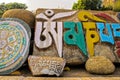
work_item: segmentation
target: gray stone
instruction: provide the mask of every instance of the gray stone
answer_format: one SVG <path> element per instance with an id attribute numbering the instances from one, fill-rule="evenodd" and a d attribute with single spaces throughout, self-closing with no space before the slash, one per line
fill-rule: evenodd
<path id="1" fill-rule="evenodd" d="M 36 43 L 39 41 L 35 41 L 36 36 L 37 37 L 41 39 L 42 36 L 36 35 L 34 39 L 34 42 L 33 55 L 45 56 L 60 57 L 64 57 L 62 58 L 66 59 L 66 63 L 72 65 L 81 64 L 85 62 L 87 58 L 86 57 L 80 49 L 76 43 L 76 45 L 72 44 L 68 44 L 64 42 L 66 41 L 63 40 L 64 38 L 63 37 L 60 38 L 60 34 L 59 36 L 58 34 L 59 37 L 58 37 L 60 40 L 62 38 L 62 41 L 63 42 L 55 41 L 60 43 L 58 44 L 56 44 L 54 39 L 53 34 L 50 33 L 50 36 L 52 40 L 52 45 L 51 43 L 48 47 L 44 47 L 42 46 L 41 48 L 37 46 L 39 43 Z M 73 21 L 74 23 L 74 21 L 78 22 L 79 21 L 77 17 L 78 16 L 77 13 L 76 11 L 76 13 L 72 15 L 70 13 L 70 16 L 59 18 L 56 20 L 52 21 L 52 22 L 56 21 L 55 22 Z M 66 10 L 52 9 L 54 12 L 54 16 L 50 17 L 49 15 L 49 17 L 47 16 L 45 17 L 51 18 L 60 13 L 73 12 L 70 10 Z M 42 13 L 46 15 L 45 12 L 50 10 L 43 9 L 39 9 L 36 11 L 36 15 L 40 14 Z M 35 23 L 40 22 L 43 24 L 45 23 L 43 22 L 48 22 L 47 20 L 41 19 L 39 21 L 39 18 L 35 20 L 38 21 Z M 61 50 L 58 51 L 56 46 L 61 45 L 62 43 L 62 48 L 59 49 Z M 49 38 L 44 38 L 44 39 L 41 41 L 45 43 L 44 44 L 44 45 L 48 43 L 46 42 L 45 41 L 48 39 Z M 60 27 L 56 25 L 55 27 L 56 27 L 55 31 L 53 32 L 57 32 L 57 35 L 58 33 L 57 27 Z M 66 32 L 67 30 L 68 29 L 62 28 L 64 29 L 62 30 Z M 59 51 L 60 51 L 62 55 L 63 56 L 59 56 Z M 43 31 L 39 34 L 43 34 L 44 30 L 41 30 Z M 62 32 L 62 37 L 63 36 L 64 36 L 64 32 Z M 36 28 L 35 33 L 37 30 L 37 25 Z M 42 26 L 38 25 L 40 26 L 38 27 L 44 27 Z M 63 27 L 63 25 L 61 26 Z M 55 39 L 57 40 L 59 39 Z M 48 41 L 50 41 L 49 39 Z M 49 33 L 48 34 L 49 36 Z M 44 40 L 45 39 L 46 39 L 46 40 Z"/>
<path id="2" fill-rule="evenodd" d="M 64 67 L 66 63 L 66 62 L 63 58 L 55 57 L 47 57 L 33 56 L 29 56 L 28 60 L 29 66 L 31 71 L 34 76 L 43 75 L 53 75 L 60 76 L 63 71 Z"/>
<path id="3" fill-rule="evenodd" d="M 62 58 L 66 59 L 66 63 L 72 65 L 81 64 L 85 62 L 86 62 L 87 58 L 92 54 L 92 56 L 98 56 L 96 55 L 104 56 L 108 58 L 112 61 L 114 62 L 118 62 L 118 60 L 116 60 L 116 57 L 114 53 L 113 54 L 114 50 L 111 46 L 113 47 L 116 45 L 107 44 L 109 45 L 102 45 L 107 43 L 100 40 L 96 42 L 94 42 L 94 39 L 92 40 L 91 41 L 94 47 L 92 48 L 96 51 L 90 51 L 89 47 L 92 46 L 87 44 L 90 43 L 86 40 L 88 40 L 87 37 L 89 36 L 87 36 L 89 32 L 87 32 L 85 28 L 84 21 L 82 18 L 81 20 L 82 16 L 78 18 L 78 14 L 80 13 L 87 16 L 82 17 L 86 20 L 85 22 L 92 22 L 96 23 L 96 21 L 99 22 L 99 20 L 95 20 L 94 15 L 99 15 L 99 13 L 112 14 L 112 17 L 114 17 L 116 21 L 116 12 L 111 12 L 113 11 L 108 12 L 98 11 L 89 11 L 81 12 L 83 11 L 78 11 L 75 13 L 71 15 L 70 13 L 69 16 L 63 17 L 62 15 L 58 15 L 62 13 L 67 15 L 69 14 L 65 12 L 73 12 L 73 10 L 55 9 L 50 10 L 44 9 L 37 9 L 36 12 L 36 25 L 35 30 L 36 35 L 34 37 L 34 42 L 33 55 L 45 56 L 60 57 L 64 57 Z M 81 22 L 82 26 L 83 34 L 85 39 L 83 41 L 85 41 L 85 45 L 82 41 L 82 37 L 83 36 L 76 36 L 77 32 L 79 33 L 79 28 L 77 28 L 77 25 L 72 27 L 74 27 L 75 28 L 69 27 L 67 29 L 67 24 L 63 24 L 66 22 L 72 22 L 76 24 L 77 22 Z M 97 18 L 101 19 L 103 23 L 105 19 L 105 22 L 111 22 L 112 24 L 112 21 L 110 21 L 105 18 L 101 15 L 102 16 L 97 16 Z M 98 32 L 95 32 L 99 34 L 98 36 L 100 37 L 99 31 L 96 24 L 96 28 L 91 30 L 95 31 L 94 30 Z M 51 27 L 52 28 L 54 27 L 49 25 L 55 24 L 52 22 L 56 22 L 57 23 L 53 26 L 56 28 L 52 29 L 55 31 L 50 31 Z M 46 10 L 48 13 L 49 11 L 51 15 L 51 16 L 47 15 L 46 14 Z M 86 13 L 86 12 L 91 14 L 90 16 L 86 15 Z M 62 22 L 61 25 L 58 26 L 59 21 L 60 22 Z M 56 34 L 60 33 L 62 32 L 61 36 Z M 47 24 L 47 26 L 46 28 L 45 24 Z M 91 37 L 95 38 L 93 37 L 91 33 Z M 79 37 L 81 39 L 76 39 Z M 83 44 L 80 44 L 81 41 Z M 96 45 L 96 44 L 100 44 L 101 45 Z M 53 14 L 54 12 L 54 16 L 52 15 Z M 105 29 L 106 31 L 108 30 L 106 29 Z M 62 25 L 62 30 L 61 28 Z M 51 12 L 52 10 L 52 14 Z M 83 14 L 84 12 L 85 14 Z M 43 16 L 44 14 L 44 18 Z M 118 20 L 117 22 L 119 22 Z M 46 23 L 50 23 L 48 24 Z M 66 25 L 66 29 L 65 27 Z M 115 38 L 114 40 L 116 40 Z M 49 45 L 48 43 L 49 41 Z M 74 32 L 76 33 L 73 33 Z"/>
<path id="4" fill-rule="evenodd" d="M 63 58 L 66 59 L 66 63 L 70 65 L 77 65 L 75 64 L 79 65 L 77 64 L 83 64 L 87 59 L 83 54 L 78 48 L 77 46 L 64 45 L 63 50 Z M 58 57 L 58 55 L 55 47 L 53 44 L 52 46 L 47 48 L 48 49 L 40 49 L 35 46 L 35 43 L 34 46 L 33 55 L 41 56 L 41 57 L 45 56 L 54 57 Z"/>
<path id="5" fill-rule="evenodd" d="M 114 72 L 115 71 L 115 67 L 113 63 L 107 58 L 103 56 L 96 56 L 89 58 L 86 63 L 85 66 L 87 71 L 91 73 L 100 74 L 109 74 Z"/>
<path id="6" fill-rule="evenodd" d="M 94 47 L 95 52 L 95 56 L 104 56 L 111 60 L 112 62 L 116 62 L 116 58 L 114 54 L 113 50 L 110 46 L 102 44 L 99 44 L 95 45 L 95 49 Z"/>

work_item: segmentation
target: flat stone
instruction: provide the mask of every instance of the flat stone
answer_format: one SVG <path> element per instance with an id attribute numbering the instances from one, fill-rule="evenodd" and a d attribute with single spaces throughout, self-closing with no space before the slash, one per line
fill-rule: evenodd
<path id="1" fill-rule="evenodd" d="M 112 36 L 114 41 L 112 41 L 112 44 L 108 41 L 112 39 L 102 41 L 100 34 L 101 33 L 98 27 L 97 23 L 99 23 L 99 22 L 106 25 L 107 22 L 109 22 L 112 27 L 112 23 L 118 23 L 120 22 L 117 18 L 116 16 L 117 12 L 108 11 L 102 12 L 104 11 L 79 11 L 60 9 L 50 9 L 52 10 L 46 9 L 37 9 L 36 12 L 36 23 L 34 40 L 33 53 L 33 55 L 41 56 L 60 57 L 66 59 L 66 63 L 70 65 L 82 64 L 85 63 L 88 58 L 92 56 L 98 56 L 98 55 L 107 57 L 108 58 L 113 62 L 120 62 L 116 57 L 117 56 L 118 58 L 119 54 L 119 50 L 116 56 L 114 49 L 114 43 L 117 39 L 114 35 Z M 89 25 L 92 25 L 94 23 L 95 28 L 94 29 L 90 26 Z M 87 28 L 87 26 L 92 28 L 88 30 L 88 31 L 86 30 Z M 79 25 L 77 26 L 78 22 L 79 24 L 80 22 L 81 26 Z M 105 27 L 106 32 L 107 31 L 107 27 Z M 107 45 L 103 45 L 107 43 L 109 44 Z M 100 44 L 101 45 L 96 45 L 96 44 Z M 113 31 L 109 33 L 113 33 Z M 91 33 L 89 36 L 89 32 Z M 60 14 L 65 14 L 63 15 Z M 81 29 L 79 28 L 82 27 Z M 89 31 L 94 31 L 92 32 Z M 83 36 L 80 35 L 82 34 Z M 97 34 L 95 35 L 92 34 Z M 91 42 L 90 40 L 91 38 Z M 97 36 L 99 37 L 96 37 Z M 98 38 L 100 39 L 97 39 Z M 95 41 L 96 40 L 98 41 Z"/>
<path id="2" fill-rule="evenodd" d="M 120 78 L 118 77 L 73 77 L 59 78 L 47 78 L 33 77 L 28 77 L 23 80 L 119 80 Z"/>
<path id="3" fill-rule="evenodd" d="M 115 71 L 115 67 L 113 63 L 107 58 L 103 56 L 96 56 L 89 58 L 86 63 L 85 66 L 87 71 L 91 73 L 100 74 L 109 74 L 114 72 Z"/>
<path id="4" fill-rule="evenodd" d="M 26 77 L 20 76 L 0 76 L 0 80 L 24 80 L 25 78 Z"/>
<path id="5" fill-rule="evenodd" d="M 54 77 L 50 78 L 52 77 L 30 77 L 16 76 L 0 76 L 0 79 L 3 80 L 120 80 L 120 77 L 65 77 L 61 78 L 60 76 L 60 78 L 56 77 L 58 78 Z"/>
<path id="6" fill-rule="evenodd" d="M 47 57 L 33 56 L 29 56 L 28 61 L 29 66 L 31 71 L 34 76 L 43 75 L 53 75 L 60 76 L 62 74 L 64 67 L 66 63 L 66 62 L 63 58 L 55 57 Z"/>
<path id="7" fill-rule="evenodd" d="M 58 54 L 60 50 L 59 51 L 55 48 L 58 48 L 55 46 L 60 45 L 58 44 L 56 44 L 54 39 L 53 40 L 53 35 L 49 36 L 52 38 L 52 44 L 48 47 L 43 48 L 39 48 L 37 45 L 36 47 L 37 43 L 36 41 L 35 43 L 35 37 L 34 40 L 35 45 L 34 43 L 33 55 L 46 56 L 61 57 L 65 59 L 66 59 L 66 63 L 72 65 L 80 64 L 84 63 L 87 59 L 85 55 L 83 53 L 79 48 L 77 45 L 67 44 L 63 42 L 63 38 L 62 40 L 62 43 L 59 42 L 62 46 L 61 50 L 62 50 L 61 52 L 62 56 L 58 56 L 60 55 Z M 59 20 L 59 17 L 57 21 L 55 19 L 55 22 L 63 21 L 67 20 L 66 21 L 72 20 L 73 21 L 80 21 L 76 18 L 77 14 L 77 13 L 72 14 L 74 13 L 68 15 L 68 16 L 61 18 L 61 16 Z M 53 10 L 51 11 L 55 13 L 53 14 L 57 16 L 57 14 L 61 13 L 65 13 L 66 15 L 66 12 L 74 12 L 70 10 L 51 9 Z M 46 14 L 44 13 L 49 10 L 44 9 L 38 9 L 36 12 L 36 14 L 40 14 L 41 13 Z M 43 19 L 41 19 L 38 21 L 41 22 L 43 24 L 45 23 L 43 22 L 48 22 L 43 20 L 45 19 L 41 20 Z M 45 16 L 49 18 L 51 18 L 55 16 L 48 17 L 50 16 Z M 57 32 L 58 35 L 58 31 L 56 30 L 54 31 Z M 55 26 L 56 28 L 60 26 Z M 41 37 L 39 36 L 34 36 L 37 37 Z M 47 43 L 44 41 L 42 41 L 46 43 L 43 44 L 45 44 Z M 62 36 L 64 35 L 62 32 Z M 41 27 L 43 26 L 38 26 Z M 66 31 L 65 29 L 63 30 Z M 60 39 L 55 39 L 58 40 Z M 63 24 L 63 22 L 61 23 Z M 36 29 L 35 31 L 37 31 Z M 69 16 L 70 15 L 72 16 Z M 64 28 L 63 26 L 62 27 Z M 59 41 L 56 41 L 57 42 Z"/>
<path id="8" fill-rule="evenodd" d="M 25 61 L 26 61 L 29 51 L 30 40 L 31 34 L 30 28 L 24 21 L 17 19 L 13 18 L 10 18 L 6 19 L 0 19 L 0 75 L 10 74 L 11 72 L 15 71 L 22 66 Z"/>

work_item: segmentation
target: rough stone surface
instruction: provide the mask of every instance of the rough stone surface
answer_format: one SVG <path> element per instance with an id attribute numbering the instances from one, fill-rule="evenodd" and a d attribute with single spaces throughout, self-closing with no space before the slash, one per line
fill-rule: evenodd
<path id="1" fill-rule="evenodd" d="M 66 63 L 70 65 L 74 65 L 78 64 L 76 65 L 84 63 L 87 59 L 82 53 L 82 51 L 81 53 L 77 46 L 70 46 L 64 45 L 63 52 L 63 58 L 66 59 Z M 58 57 L 56 49 L 54 45 L 53 45 L 50 47 L 46 49 L 48 50 L 44 49 L 38 49 L 34 44 L 34 50 L 33 55 L 37 55 L 38 57 L 38 55 L 42 57 L 43 56 L 57 57 Z"/>
<path id="2" fill-rule="evenodd" d="M 118 61 L 120 62 L 120 41 L 116 41 L 115 43 L 114 52 Z"/>
<path id="3" fill-rule="evenodd" d="M 112 48 L 109 47 L 111 46 L 101 44 L 97 44 L 97 46 L 96 44 L 94 50 L 95 48 L 95 56 L 104 56 L 111 60 L 113 62 L 117 61 L 116 60 L 116 58 Z"/>
<path id="4" fill-rule="evenodd" d="M 88 59 L 85 65 L 87 71 L 91 73 L 100 74 L 109 74 L 114 72 L 115 70 L 115 66 L 114 65 L 110 60 L 103 56 L 94 56 L 96 57 L 92 57 Z"/>
<path id="5" fill-rule="evenodd" d="M 78 64 L 76 65 L 84 63 L 87 59 L 82 52 L 78 47 L 77 45 L 71 45 L 67 44 L 63 41 L 62 45 L 63 44 L 62 48 L 63 46 L 62 56 L 65 60 L 66 58 L 66 63 L 71 65 L 75 65 Z M 56 49 L 56 45 L 54 40 L 51 41 L 53 41 L 51 45 L 51 46 L 48 47 L 44 49 L 40 48 L 37 47 L 36 44 L 34 44 L 33 55 L 46 56 L 51 56 L 58 57 L 58 53 Z M 60 21 L 77 21 L 75 22 L 80 21 L 76 18 L 77 14 L 74 14 L 74 15 L 63 18 L 57 19 L 58 23 Z M 62 10 L 58 9 L 60 10 L 57 9 L 52 10 L 56 13 L 55 14 L 62 12 L 70 12 L 73 10 Z M 36 12 L 36 14 L 43 13 L 47 10 L 45 9 L 38 9 Z M 41 19 L 40 22 L 41 22 L 45 21 Z M 64 30 L 66 31 L 65 28 Z M 52 35 L 51 37 L 53 37 Z"/>
<path id="6" fill-rule="evenodd" d="M 47 57 L 33 56 L 29 56 L 28 60 L 29 66 L 31 71 L 34 76 L 41 75 L 53 75 L 60 76 L 63 71 L 64 67 L 66 63 L 67 62 L 63 59 L 58 57 Z"/>
<path id="7" fill-rule="evenodd" d="M 46 56 L 51 56 L 56 57 L 60 56 L 58 54 L 57 46 L 60 44 L 57 44 L 58 40 L 55 44 L 55 40 L 54 38 L 55 38 L 51 32 L 46 32 L 47 28 L 45 28 L 43 29 L 45 23 L 48 22 L 48 17 L 51 21 L 51 19 L 53 20 L 49 23 L 52 24 L 54 22 L 62 22 L 63 26 L 62 24 L 63 29 L 62 36 L 60 39 L 62 38 L 62 42 L 59 43 L 62 44 L 62 47 L 63 48 L 59 47 L 63 58 L 66 59 L 66 63 L 72 65 L 81 64 L 85 62 L 86 62 L 87 58 L 91 55 L 87 45 L 88 43 L 87 39 L 83 40 L 85 41 L 86 49 L 88 53 L 87 57 L 86 54 L 85 56 L 82 50 L 84 48 L 80 49 L 79 46 L 80 46 L 78 42 L 77 43 L 75 39 L 76 38 L 70 39 L 75 41 L 72 41 L 76 43 L 66 43 L 64 39 L 65 39 L 65 32 L 69 31 L 71 29 L 69 28 L 64 28 L 64 22 L 81 22 L 83 25 L 84 21 L 78 19 L 78 13 L 81 11 L 77 11 L 74 15 L 61 18 L 59 18 L 55 19 L 57 14 L 62 13 L 70 12 L 74 10 L 55 9 L 52 9 L 54 13 L 54 16 L 46 16 L 45 12 L 46 12 L 47 9 L 38 9 L 36 12 L 36 16 L 39 16 L 38 18 L 36 17 L 36 25 L 38 21 L 40 23 L 39 26 L 39 27 L 43 27 L 41 29 L 41 33 L 39 30 L 38 32 L 40 32 L 40 35 L 38 35 L 39 33 L 34 37 L 34 42 L 33 55 Z M 106 46 L 101 43 L 107 43 L 100 40 L 96 42 L 95 42 L 93 49 L 89 49 L 92 50 L 96 50 L 94 51 L 93 51 L 92 56 L 98 56 L 96 55 L 104 56 L 108 58 L 112 61 L 114 62 L 118 62 L 118 60 L 116 58 L 117 54 L 116 56 L 113 51 L 115 49 L 111 48 L 111 45 L 108 45 Z M 104 11 L 87 11 L 97 16 L 94 14 L 98 14 L 97 17 L 106 21 L 107 22 L 112 23 L 114 22 L 110 19 L 107 19 L 108 16 L 103 16 L 106 14 L 110 15 L 110 17 L 114 19 L 116 22 L 120 22 L 117 18 L 116 16 L 117 14 L 116 12 L 108 11 L 102 12 Z M 46 42 L 48 38 L 45 38 L 42 41 L 41 38 L 43 36 L 45 37 L 45 33 L 50 36 L 52 43 L 46 46 L 43 46 L 39 44 L 45 44 L 48 42 Z M 89 19 L 85 13 L 85 18 L 87 17 L 88 19 L 89 20 L 85 22 L 100 22 L 99 21 L 92 19 L 94 18 Z M 87 33 L 84 27 L 82 26 L 84 34 L 85 39 L 87 34 Z M 55 32 L 58 34 L 58 33 L 60 31 L 56 30 L 58 26 L 56 24 L 54 31 Z M 76 33 L 77 31 L 77 25 L 74 32 Z M 37 32 L 38 27 L 37 25 L 36 28 L 35 32 Z M 74 37 L 76 35 L 71 32 L 71 35 L 72 33 Z M 98 32 L 95 32 L 99 34 L 99 30 L 97 29 Z M 35 40 L 36 36 L 38 40 L 38 41 Z M 101 15 L 99 13 L 106 13 Z M 97 44 L 101 44 L 101 45 L 94 46 L 96 45 Z M 54 26 L 48 26 L 52 28 Z M 40 40 L 43 43 L 39 43 Z M 116 45 L 112 45 L 113 48 Z M 42 16 L 43 14 L 44 16 L 44 17 Z M 80 39 L 79 39 L 79 40 L 83 41 Z M 91 46 L 92 45 L 88 46 L 91 47 Z M 54 18 L 55 20 L 52 19 Z M 99 37 L 100 39 L 100 34 Z M 49 27 L 48 29 L 50 29 Z M 114 40 L 116 40 L 115 38 Z M 49 39 L 48 41 L 50 41 Z M 41 24 L 43 25 L 40 25 Z M 61 50 L 62 48 L 62 51 Z M 84 50 L 85 52 L 85 49 Z M 104 50 L 101 50 L 102 49 Z"/>
<path id="8" fill-rule="evenodd" d="M 120 80 L 120 77 L 68 77 L 62 78 L 60 77 L 61 78 L 52 77 L 54 78 L 44 77 L 30 77 L 16 76 L 0 76 L 0 79 L 3 80 Z"/>
<path id="9" fill-rule="evenodd" d="M 12 10 L 7 10 L 2 16 L 2 18 L 18 18 L 24 21 L 32 28 L 34 28 L 35 24 L 35 17 L 33 13 L 27 10 L 21 9 L 10 9 Z"/>

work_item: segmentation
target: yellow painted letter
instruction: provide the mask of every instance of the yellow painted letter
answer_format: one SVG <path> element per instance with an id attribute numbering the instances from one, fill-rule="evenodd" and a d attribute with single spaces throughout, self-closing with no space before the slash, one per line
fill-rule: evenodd
<path id="1" fill-rule="evenodd" d="M 96 30 L 96 26 L 94 22 L 85 22 L 84 21 L 83 26 L 86 31 L 86 40 L 88 51 L 88 53 L 91 55 L 89 56 L 94 56 L 94 43 L 98 42 L 99 40 L 99 36 Z"/>
<path id="2" fill-rule="evenodd" d="M 89 20 L 102 22 L 106 22 L 106 21 L 101 19 L 97 17 L 91 13 L 87 11 L 81 11 L 78 13 L 78 17 L 80 21 L 89 21 Z"/>

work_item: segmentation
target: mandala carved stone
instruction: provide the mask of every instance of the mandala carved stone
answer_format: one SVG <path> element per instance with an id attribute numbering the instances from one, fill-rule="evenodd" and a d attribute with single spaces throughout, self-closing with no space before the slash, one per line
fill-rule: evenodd
<path id="1" fill-rule="evenodd" d="M 28 55 L 30 42 L 31 32 L 28 25 L 24 22 L 22 20 L 11 18 L 12 19 L 8 18 L 10 19 L 0 19 L 0 74 L 8 74 L 16 70 L 20 67 L 22 66 L 22 65 L 25 61 Z"/>

